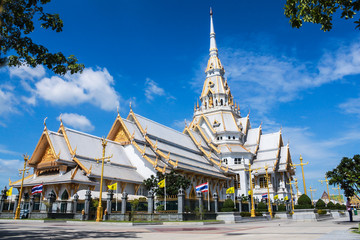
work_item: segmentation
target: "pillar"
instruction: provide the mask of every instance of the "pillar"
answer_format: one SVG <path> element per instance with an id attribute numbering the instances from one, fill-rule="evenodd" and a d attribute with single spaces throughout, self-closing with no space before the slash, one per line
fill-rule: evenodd
<path id="1" fill-rule="evenodd" d="M 84 208 L 85 220 L 89 220 L 90 209 L 91 197 L 91 191 L 89 190 L 87 190 L 85 196 L 85 204 Z"/>
<path id="2" fill-rule="evenodd" d="M 52 213 L 53 208 L 53 204 L 55 200 L 56 196 L 54 192 L 52 190 L 48 195 L 48 200 L 49 206 L 48 213 Z"/>
<path id="3" fill-rule="evenodd" d="M 185 195 L 183 188 L 180 188 L 178 191 L 178 213 L 180 213 L 180 214 L 184 213 L 184 209 Z"/>
<path id="4" fill-rule="evenodd" d="M 240 197 L 238 198 L 239 202 L 239 212 L 242 212 L 242 197 Z"/>
<path id="5" fill-rule="evenodd" d="M 151 214 L 154 212 L 154 194 L 152 190 L 151 189 L 148 193 L 147 199 L 148 205 L 148 213 Z"/>
<path id="6" fill-rule="evenodd" d="M 107 204 L 106 206 L 107 214 L 111 214 L 111 208 L 113 197 L 114 193 L 113 195 L 113 190 L 109 189 L 107 193 Z"/>
<path id="7" fill-rule="evenodd" d="M 31 214 L 33 211 L 34 206 L 35 202 L 35 196 L 32 194 L 30 198 L 29 210 L 29 214 Z"/>
<path id="8" fill-rule="evenodd" d="M 0 213 L 3 211 L 5 200 L 7 196 L 6 197 L 7 190 L 6 185 L 4 189 L 4 190 L 1 191 L 0 198 Z"/>
<path id="9" fill-rule="evenodd" d="M 215 212 L 216 214 L 218 211 L 218 194 L 216 193 L 213 194 Z"/>
<path id="10" fill-rule="evenodd" d="M 19 199 L 19 195 L 18 193 L 15 197 L 14 207 L 13 211 L 15 214 L 18 205 Z"/>
<path id="11" fill-rule="evenodd" d="M 122 194 L 121 200 L 122 198 L 121 209 L 121 214 L 125 214 L 126 212 L 127 198 L 128 194 L 124 191 Z"/>
<path id="12" fill-rule="evenodd" d="M 201 215 L 203 212 L 203 197 L 202 192 L 197 192 L 197 196 L 199 200 L 199 211 Z"/>
<path id="13" fill-rule="evenodd" d="M 77 193 L 75 193 L 75 195 L 73 197 L 73 206 L 72 213 L 76 213 L 77 209 L 77 206 L 79 197 Z"/>

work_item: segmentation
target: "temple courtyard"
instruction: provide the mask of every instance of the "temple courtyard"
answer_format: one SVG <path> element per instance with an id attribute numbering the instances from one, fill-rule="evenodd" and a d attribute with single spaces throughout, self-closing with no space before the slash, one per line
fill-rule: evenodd
<path id="1" fill-rule="evenodd" d="M 166 222 L 160 225 L 143 224 L 139 223 L 135 224 L 122 222 L 105 222 L 99 223 L 93 222 L 71 221 L 63 221 L 9 220 L 0 220 L 0 239 L 124 239 L 154 239 L 158 240 L 195 239 L 282 239 L 339 239 L 343 240 L 352 239 L 360 239 L 360 234 L 350 232 L 359 226 L 360 220 L 359 215 L 354 217 L 354 222 L 349 222 L 348 218 L 343 218 L 317 222 L 297 222 L 290 220 L 274 220 L 268 221 L 246 222 L 234 224 L 227 224 L 195 222 Z"/>

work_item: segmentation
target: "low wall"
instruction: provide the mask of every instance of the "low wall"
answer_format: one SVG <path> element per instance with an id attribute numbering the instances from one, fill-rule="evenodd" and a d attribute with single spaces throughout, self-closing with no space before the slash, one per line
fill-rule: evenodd
<path id="1" fill-rule="evenodd" d="M 224 221 L 224 222 L 229 224 L 231 223 L 235 223 L 239 221 L 241 221 L 242 218 L 239 212 L 218 212 L 216 218 L 216 220 Z"/>
<path id="2" fill-rule="evenodd" d="M 313 222 L 317 221 L 318 215 L 315 211 L 314 209 L 295 209 L 294 212 L 293 216 L 292 214 L 292 219 L 295 221 L 308 221 Z"/>

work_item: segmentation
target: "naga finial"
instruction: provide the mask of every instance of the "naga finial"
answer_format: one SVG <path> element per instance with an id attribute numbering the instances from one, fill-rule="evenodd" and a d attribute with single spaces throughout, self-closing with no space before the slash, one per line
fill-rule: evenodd
<path id="1" fill-rule="evenodd" d="M 47 117 L 45 117 L 44 122 L 45 130 L 46 128 L 46 123 Z"/>
<path id="2" fill-rule="evenodd" d="M 117 112 L 118 116 L 120 116 L 119 111 L 119 106 L 117 106 Z"/>
<path id="3" fill-rule="evenodd" d="M 62 113 L 60 113 L 59 120 L 61 124 L 62 125 L 63 125 L 62 118 Z"/>

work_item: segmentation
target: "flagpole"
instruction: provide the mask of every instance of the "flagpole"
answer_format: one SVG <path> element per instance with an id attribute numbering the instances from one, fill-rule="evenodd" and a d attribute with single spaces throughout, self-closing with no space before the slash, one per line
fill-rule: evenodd
<path id="1" fill-rule="evenodd" d="M 164 184 L 164 197 L 165 203 L 164 208 L 165 212 L 167 210 L 166 205 L 166 176 L 163 178 L 165 179 Z"/>
<path id="2" fill-rule="evenodd" d="M 210 185 L 208 180 L 208 210 L 210 213 Z"/>
<path id="3" fill-rule="evenodd" d="M 116 209 L 114 210 L 118 211 L 118 184 L 116 181 Z"/>

